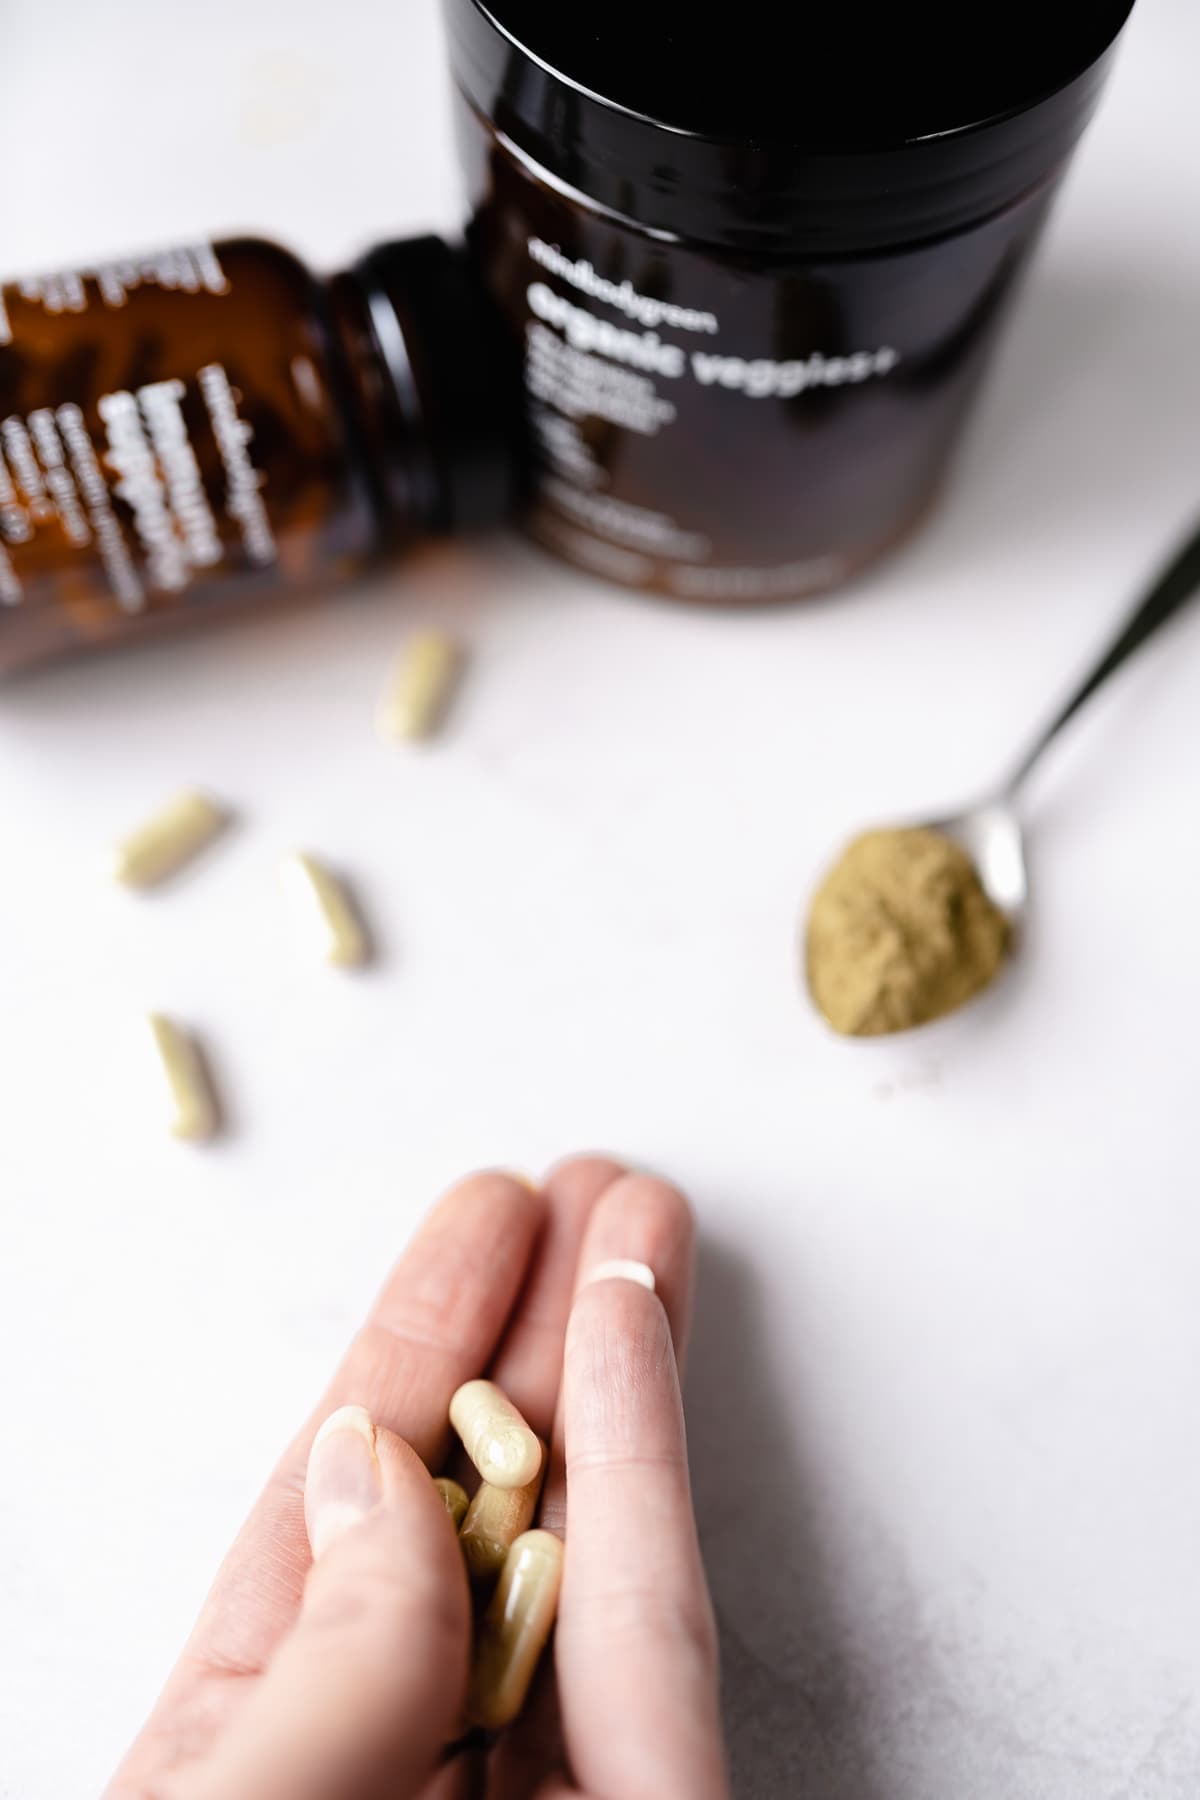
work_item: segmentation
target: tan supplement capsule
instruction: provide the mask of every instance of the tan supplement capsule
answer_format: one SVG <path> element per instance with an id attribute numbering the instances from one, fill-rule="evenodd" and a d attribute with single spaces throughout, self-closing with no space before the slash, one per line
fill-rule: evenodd
<path id="1" fill-rule="evenodd" d="M 229 823 L 229 815 L 202 792 L 189 790 L 180 793 L 132 833 L 117 844 L 110 854 L 109 867 L 113 878 L 124 885 L 141 890 L 156 886 L 197 856 Z"/>
<path id="2" fill-rule="evenodd" d="M 219 1129 L 219 1111 L 204 1059 L 196 1043 L 176 1025 L 162 1015 L 151 1014 L 147 1023 L 166 1101 L 168 1129 L 178 1139 L 198 1142 L 210 1140 Z"/>
<path id="3" fill-rule="evenodd" d="M 398 658 L 379 706 L 377 722 L 380 736 L 389 741 L 412 741 L 431 736 L 443 719 L 461 671 L 462 655 L 458 645 L 443 635 L 432 631 L 420 633 L 412 639 Z"/>
<path id="4" fill-rule="evenodd" d="M 450 1403 L 450 1419 L 483 1481 L 508 1490 L 525 1487 L 537 1476 L 542 1462 L 542 1445 L 515 1406 L 493 1382 L 477 1378 L 458 1388 Z"/>
<path id="5" fill-rule="evenodd" d="M 460 1530 L 460 1541 L 470 1577 L 481 1581 L 493 1579 L 498 1575 L 514 1541 L 532 1527 L 547 1460 L 546 1447 L 543 1443 L 541 1467 L 533 1480 L 522 1488 L 503 1488 L 484 1482 L 473 1497 Z"/>
<path id="6" fill-rule="evenodd" d="M 506 1557 L 496 1589 L 482 1622 L 476 1644 L 466 1708 L 469 1721 L 491 1731 L 511 1724 L 523 1706 L 556 1615 L 563 1565 L 563 1543 L 550 1532 L 538 1529 L 519 1536 Z"/>
<path id="7" fill-rule="evenodd" d="M 461 1525 L 470 1505 L 467 1493 L 460 1484 L 450 1478 L 440 1477 L 435 1479 L 434 1483 L 457 1530 Z"/>
<path id="8" fill-rule="evenodd" d="M 359 967 L 369 960 L 370 948 L 360 915 L 346 888 L 328 868 L 311 855 L 297 852 L 287 857 L 281 866 L 281 878 L 300 926 L 320 956 L 330 964 L 341 967 Z"/>

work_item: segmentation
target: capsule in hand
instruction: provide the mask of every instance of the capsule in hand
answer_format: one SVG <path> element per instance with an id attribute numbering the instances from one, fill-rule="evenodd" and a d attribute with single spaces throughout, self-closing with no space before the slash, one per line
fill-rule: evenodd
<path id="1" fill-rule="evenodd" d="M 450 1420 L 482 1479 L 493 1486 L 511 1489 L 526 1487 L 537 1475 L 542 1463 L 542 1444 L 512 1402 L 493 1382 L 478 1378 L 461 1385 L 450 1402 Z"/>
<path id="2" fill-rule="evenodd" d="M 533 1480 L 522 1488 L 503 1488 L 484 1481 L 471 1501 L 460 1529 L 460 1542 L 470 1575 L 480 1581 L 493 1579 L 500 1573 L 512 1543 L 533 1525 L 546 1462 L 544 1445 L 542 1463 Z"/>
<path id="3" fill-rule="evenodd" d="M 439 1477 L 433 1482 L 456 1529 L 459 1529 L 468 1510 L 470 1502 L 466 1492 L 458 1482 L 446 1477 Z"/>
<path id="4" fill-rule="evenodd" d="M 562 1542 L 550 1532 L 538 1529 L 523 1534 L 512 1544 L 479 1632 L 468 1690 L 467 1715 L 471 1723 L 489 1730 L 499 1730 L 515 1720 L 526 1699 L 555 1618 L 561 1584 L 564 1551 Z"/>

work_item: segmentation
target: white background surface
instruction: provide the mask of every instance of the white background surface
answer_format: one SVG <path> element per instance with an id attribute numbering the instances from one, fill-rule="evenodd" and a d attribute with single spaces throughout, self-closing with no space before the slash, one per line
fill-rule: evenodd
<path id="1" fill-rule="evenodd" d="M 1187 621 L 1096 706 L 1036 793 L 1036 923 L 1020 968 L 994 1000 L 917 1041 L 872 1049 L 832 1042 L 796 993 L 796 910 L 838 840 L 859 823 L 957 800 L 987 783 L 1200 505 L 1200 119 L 1193 102 L 1200 24 L 1193 0 L 1142 0 L 1101 119 L 1087 142 L 944 509 L 917 546 L 848 596 L 767 617 L 678 615 L 567 574 L 513 540 L 411 560 L 371 598 L 10 688 L 0 706 L 0 1461 L 0 1794 L 11 1800 L 94 1795 L 149 1705 L 241 1514 L 432 1193 L 481 1161 L 538 1169 L 572 1147 L 605 1147 L 679 1178 L 697 1199 L 706 1243 L 690 1407 L 698 1496 L 724 1637 L 740 1794 L 847 1800 L 1181 1800 L 1200 1791 L 1197 1054 L 1200 615 Z M 202 7 L 15 0 L 0 5 L 0 246 L 12 272 L 235 225 L 262 226 L 329 264 L 377 236 L 458 217 L 438 28 L 426 0 L 210 0 Z M 161 1140 L 139 1108 L 119 1046 L 130 1017 L 154 1004 L 207 1032 L 236 1112 L 230 1143 L 199 1155 Z M 241 808 L 238 836 L 168 898 L 144 903 L 107 890 L 95 867 L 109 837 L 181 781 L 206 782 Z M 353 869 L 387 946 L 384 967 L 363 981 L 310 971 L 277 929 L 274 859 L 304 842 Z M 372 710 L 385 664 L 405 628 L 446 617 L 475 647 L 453 734 L 425 755 L 389 754 L 372 740 Z"/>

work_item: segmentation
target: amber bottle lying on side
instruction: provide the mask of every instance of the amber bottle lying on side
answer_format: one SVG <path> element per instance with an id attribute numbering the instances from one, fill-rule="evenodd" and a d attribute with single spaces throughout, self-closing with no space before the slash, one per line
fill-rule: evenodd
<path id="1" fill-rule="evenodd" d="M 510 515 L 519 457 L 515 439 L 519 408 L 507 386 L 507 358 L 462 252 L 428 237 L 376 248 L 350 271 L 321 283 L 287 251 L 257 238 L 199 245 L 0 287 L 0 673 L 18 670 L 57 655 L 142 638 L 173 623 L 251 607 L 301 589 L 336 588 L 373 557 L 424 534 L 493 523 Z"/>

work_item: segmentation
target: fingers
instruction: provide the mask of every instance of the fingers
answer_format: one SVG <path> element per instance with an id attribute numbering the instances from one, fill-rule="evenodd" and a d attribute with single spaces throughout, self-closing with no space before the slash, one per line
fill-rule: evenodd
<path id="1" fill-rule="evenodd" d="M 488 1790 L 488 1755 L 485 1747 L 466 1749 L 454 1755 L 452 1760 L 434 1774 L 421 1792 L 421 1800 L 485 1800 Z"/>
<path id="2" fill-rule="evenodd" d="M 629 1279 L 603 1279 L 581 1289 L 568 1327 L 563 1396 L 570 1522 L 557 1641 L 557 1664 L 563 1721 L 572 1769 L 584 1791 L 621 1795 L 623 1800 L 656 1800 L 664 1794 L 687 1794 L 690 1800 L 722 1800 L 727 1793 L 719 1715 L 715 1633 L 693 1518 L 678 1373 L 667 1312 L 656 1295 Z M 626 1240 L 622 1254 L 638 1254 Z"/>
<path id="3" fill-rule="evenodd" d="M 300 1439 L 305 1451 L 317 1422 L 336 1406 L 357 1401 L 367 1405 L 375 1419 L 407 1440 L 430 1468 L 440 1466 L 449 1437 L 448 1406 L 455 1388 L 489 1364 L 523 1283 L 546 1212 L 544 1198 L 509 1176 L 484 1173 L 461 1183 L 435 1208 L 397 1266 Z"/>
<path id="4" fill-rule="evenodd" d="M 630 1174 L 609 1189 L 592 1217 L 582 1252 L 579 1273 L 580 1286 L 595 1268 L 610 1261 L 633 1260 L 647 1265 L 654 1273 L 657 1293 L 666 1311 L 680 1369 L 685 1366 L 695 1275 L 695 1223 L 692 1209 L 684 1195 L 669 1183 L 648 1174 Z"/>
<path id="5" fill-rule="evenodd" d="M 284 1456 L 221 1571 L 189 1651 L 205 1656 L 213 1639 L 221 1660 L 260 1665 L 295 1614 L 308 1560 L 301 1501 L 305 1461 L 319 1421 L 344 1403 L 362 1404 L 379 1424 L 406 1440 L 429 1467 L 437 1467 L 447 1443 L 449 1399 L 457 1386 L 487 1364 L 520 1288 L 545 1210 L 541 1197 L 505 1175 L 484 1174 L 463 1181 L 436 1206 L 394 1270 L 316 1410 Z"/>
<path id="6" fill-rule="evenodd" d="M 685 1341 L 690 1320 L 694 1267 L 694 1221 L 687 1200 L 672 1186 L 647 1175 L 626 1174 L 607 1187 L 593 1205 L 581 1249 L 575 1287 L 597 1268 L 618 1258 L 643 1262 L 652 1269 L 672 1327 L 680 1342 Z M 540 1718 L 536 1707 L 528 1710 L 505 1737 L 496 1754 L 497 1793 L 505 1799 L 528 1792 L 528 1770 L 540 1760 L 543 1767 L 554 1765 L 558 1732 L 552 1707 Z M 566 1527 L 567 1501 L 563 1406 L 560 1394 L 539 1523 L 562 1534 Z"/>
<path id="7" fill-rule="evenodd" d="M 310 1459 L 305 1505 L 315 1560 L 296 1625 L 203 1769 L 169 1793 L 180 1800 L 402 1800 L 422 1789 L 459 1718 L 467 1675 L 470 1617 L 466 1579 L 450 1522 L 423 1464 L 403 1441 L 374 1428 L 363 1409 L 350 1406 L 333 1415 L 319 1433 Z"/>
<path id="8" fill-rule="evenodd" d="M 582 1245 L 592 1211 L 601 1196 L 625 1174 L 620 1165 L 603 1157 L 578 1158 L 553 1170 L 544 1184 L 548 1215 L 523 1291 L 490 1373 L 541 1437 L 550 1437 L 561 1376 L 564 1338 L 576 1283 Z"/>
<path id="9" fill-rule="evenodd" d="M 658 1294 L 665 1308 L 681 1366 L 690 1323 L 695 1261 L 695 1228 L 691 1208 L 683 1195 L 670 1185 L 652 1176 L 629 1173 L 605 1189 L 591 1212 L 579 1258 L 576 1287 L 596 1268 L 613 1260 L 628 1259 L 646 1264 L 654 1273 Z M 561 1402 L 555 1424 L 540 1523 L 561 1533 L 565 1529 L 567 1496 L 563 1452 L 563 1423 Z"/>
<path id="10" fill-rule="evenodd" d="M 443 1200 L 404 1256 L 330 1386 L 319 1411 L 292 1443 L 225 1563 L 184 1656 L 112 1793 L 168 1792 L 168 1773 L 197 1765 L 225 1729 L 235 1730 L 246 1698 L 296 1619 L 310 1561 L 302 1511 L 304 1464 L 318 1420 L 345 1402 L 364 1403 L 377 1423 L 408 1439 L 429 1467 L 443 1467 L 449 1398 L 459 1383 L 489 1368 L 543 1435 L 554 1409 L 565 1323 L 577 1274 L 615 1256 L 645 1261 L 653 1268 L 678 1343 L 686 1337 L 692 1275 L 693 1229 L 687 1205 L 675 1191 L 647 1177 L 624 1176 L 616 1164 L 590 1159 L 562 1166 L 547 1182 L 548 1201 L 505 1175 L 475 1176 Z M 561 1428 L 551 1461 L 546 1512 L 560 1523 L 565 1512 Z M 436 1774 L 428 1793 L 463 1800 L 466 1764 Z"/>
<path id="11" fill-rule="evenodd" d="M 525 1275 L 546 1210 L 542 1197 L 504 1174 L 482 1174 L 461 1183 L 437 1205 L 401 1259 L 331 1384 L 323 1403 L 289 1447 L 222 1566 L 183 1656 L 112 1789 L 114 1795 L 138 1791 L 168 1769 L 201 1756 L 241 1701 L 246 1681 L 259 1673 L 296 1617 L 310 1560 L 302 1509 L 303 1476 L 309 1448 L 321 1418 L 347 1401 L 363 1404 L 376 1422 L 407 1440 L 434 1467 L 446 1443 L 449 1398 L 457 1385 L 489 1364 Z"/>
<path id="12" fill-rule="evenodd" d="M 519 1717 L 502 1735 L 492 1751 L 488 1800 L 529 1800 L 554 1773 L 567 1782 L 567 1764 L 552 1654 L 545 1654 L 542 1659 L 531 1690 Z M 572 1787 L 571 1792 L 578 1799 L 579 1789 Z"/>

